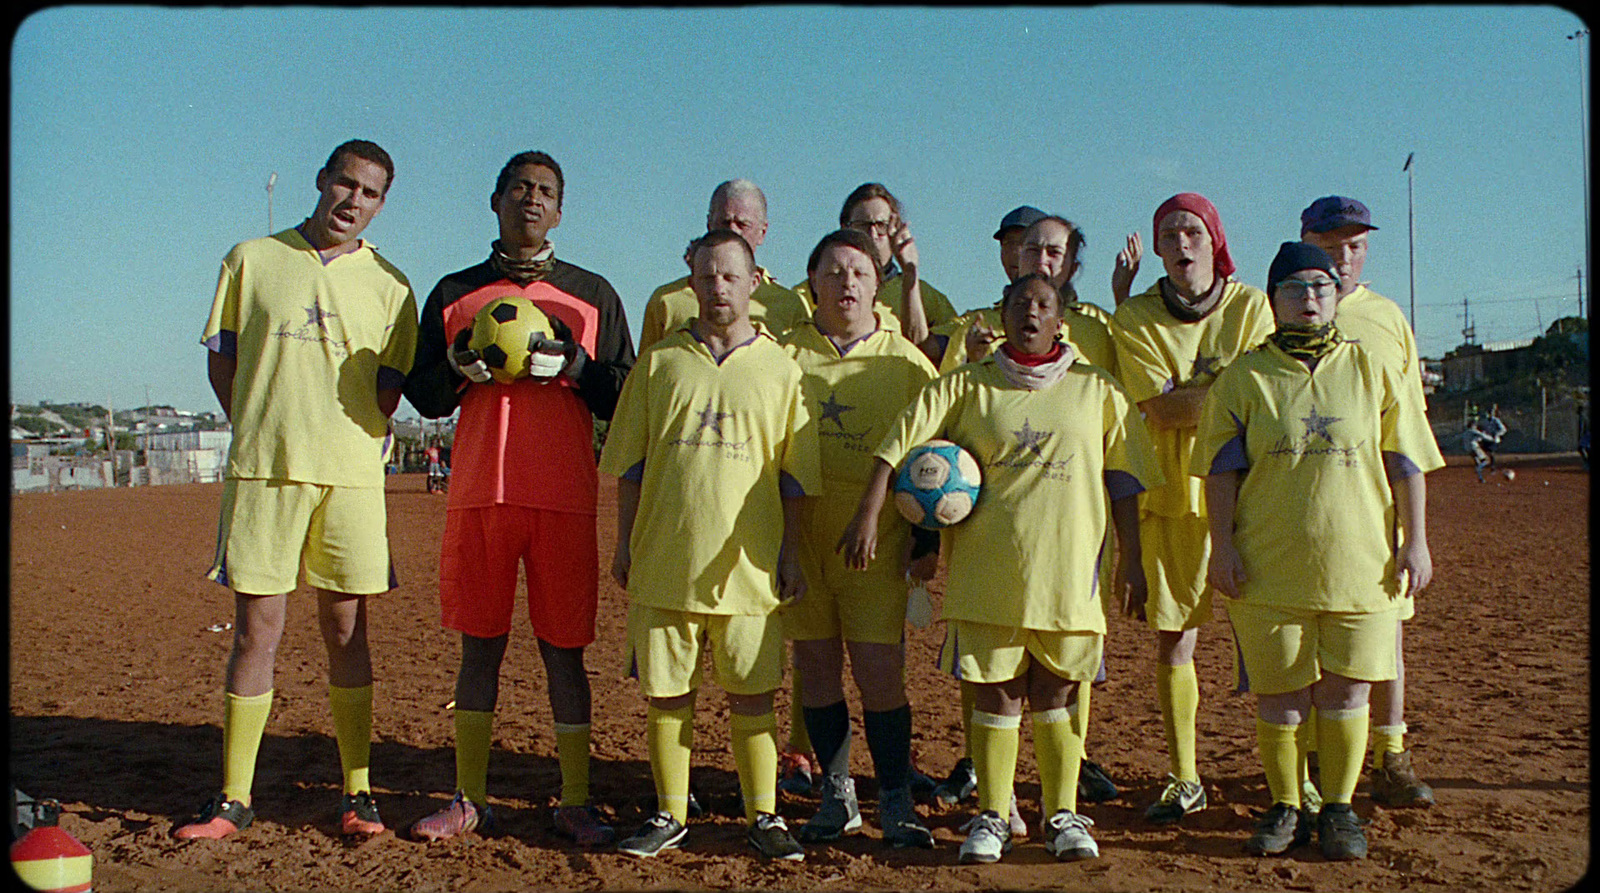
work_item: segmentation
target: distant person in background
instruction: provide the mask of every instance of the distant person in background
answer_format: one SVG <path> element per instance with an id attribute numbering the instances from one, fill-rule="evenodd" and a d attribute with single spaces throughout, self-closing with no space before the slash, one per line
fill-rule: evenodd
<path id="1" fill-rule="evenodd" d="M 319 624 L 329 661 L 329 699 L 342 767 L 341 833 L 369 837 L 385 830 L 369 787 L 373 672 L 367 636 L 366 598 L 398 586 L 390 563 L 384 495 L 384 464 L 393 441 L 390 422 L 411 364 L 417 333 L 416 299 L 406 278 L 359 237 L 383 206 L 395 170 L 390 156 L 374 142 L 353 139 L 336 147 L 314 179 L 320 198 L 311 215 L 292 229 L 234 246 L 223 263 L 205 336 L 210 384 L 233 429 L 215 560 L 207 576 L 234 591 L 236 618 L 226 677 L 221 791 L 173 834 L 180 839 L 226 838 L 253 822 L 252 790 L 257 754 L 272 705 L 275 657 L 303 562 L 306 580 L 316 591 Z"/>
<path id="2" fill-rule="evenodd" d="M 1376 230 L 1367 207 L 1356 199 L 1331 194 L 1317 199 L 1301 212 L 1301 240 L 1322 249 L 1333 261 L 1338 280 L 1336 321 L 1340 334 L 1392 370 L 1407 392 L 1407 400 L 1426 410 L 1421 367 L 1413 330 L 1397 303 L 1369 289 L 1361 278 L 1368 252 L 1369 233 Z M 1397 671 L 1394 678 L 1373 683 L 1371 695 L 1372 797 L 1378 802 L 1391 807 L 1426 806 L 1434 802 L 1433 790 L 1413 771 L 1411 751 L 1404 745 L 1405 667 L 1403 651 L 1403 623 L 1414 616 L 1414 602 L 1408 590 L 1399 594 L 1399 623 L 1396 630 Z M 1309 759 L 1301 759 L 1302 789 L 1315 796 L 1316 788 L 1311 785 Z M 1313 724 L 1302 726 L 1301 750 L 1314 751 Z M 1396 524 L 1395 535 L 1402 544 L 1406 527 Z"/>
<path id="3" fill-rule="evenodd" d="M 741 235 L 754 251 L 759 249 L 767 235 L 769 223 L 766 196 L 755 183 L 747 179 L 732 179 L 719 184 L 711 196 L 706 223 L 706 230 L 729 229 Z M 640 352 L 676 330 L 697 314 L 697 302 L 686 276 L 658 287 L 646 302 L 638 348 Z M 765 268 L 757 266 L 758 285 L 750 303 L 750 319 L 764 326 L 776 339 L 811 315 L 807 301 L 792 290 L 779 285 Z"/>
<path id="4" fill-rule="evenodd" d="M 1489 413 L 1480 420 L 1480 428 L 1487 438 L 1483 445 L 1489 457 L 1488 471 L 1496 470 L 1495 452 L 1507 431 L 1507 427 L 1498 415 L 1498 404 L 1493 404 Z"/>
<path id="5" fill-rule="evenodd" d="M 519 576 L 526 579 L 527 614 L 546 675 L 561 786 L 554 830 L 585 848 L 611 843 L 615 832 L 590 801 L 591 693 L 583 653 L 595 637 L 598 596 L 597 471 L 593 448 L 595 418 L 609 420 L 635 356 L 621 299 L 606 278 L 555 256 L 549 233 L 560 224 L 565 186 L 563 170 L 547 152 L 517 152 L 502 166 L 487 203 L 498 227 L 487 258 L 441 278 L 425 301 L 414 367 L 404 393 L 423 418 L 443 418 L 460 411 L 452 447 L 461 446 L 460 471 L 449 485 L 438 584 L 442 626 L 461 635 L 461 655 L 455 690 L 455 792 L 451 803 L 412 824 L 411 836 L 430 841 L 458 837 L 490 823 L 487 780 L 501 669 L 514 616 Z M 482 358 L 467 346 L 478 312 L 496 299 L 512 296 L 528 299 L 548 317 L 555 334 L 534 364 L 534 377 L 494 383 Z M 449 458 L 441 454 L 440 464 L 448 475 Z"/>
<path id="6" fill-rule="evenodd" d="M 1475 465 L 1475 473 L 1480 483 L 1485 481 L 1483 472 L 1487 468 L 1492 469 L 1493 458 L 1489 448 L 1492 440 L 1489 434 L 1483 430 L 1483 423 L 1481 419 L 1473 419 L 1463 433 L 1462 439 L 1463 447 L 1472 455 Z"/>
<path id="7" fill-rule="evenodd" d="M 980 318 L 998 319 L 998 309 L 1003 302 L 1001 297 L 994 304 L 972 309 L 947 322 L 948 334 L 933 333 L 933 349 L 928 355 L 942 373 L 972 359 L 980 359 L 999 336 L 993 323 L 987 330 L 974 328 L 973 322 Z M 1024 232 L 1029 225 L 1047 215 L 1036 207 L 1023 204 L 1003 216 L 993 237 L 998 242 L 1000 264 L 1007 280 L 1001 292 L 1019 277 L 1019 258 Z"/>

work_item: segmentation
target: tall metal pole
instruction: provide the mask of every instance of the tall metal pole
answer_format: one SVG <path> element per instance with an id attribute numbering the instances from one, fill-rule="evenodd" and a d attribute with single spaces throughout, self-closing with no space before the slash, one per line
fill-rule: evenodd
<path id="1" fill-rule="evenodd" d="M 1409 265 L 1410 305 L 1410 321 L 1414 337 L 1416 332 L 1415 309 L 1414 256 L 1414 213 L 1413 190 L 1413 173 L 1412 168 L 1414 157 L 1414 152 L 1408 154 L 1403 170 L 1408 174 L 1408 243 Z"/>
<path id="2" fill-rule="evenodd" d="M 1582 159 L 1585 238 L 1585 264 L 1584 269 L 1585 279 L 1589 279 L 1591 256 L 1589 210 L 1588 160 L 1589 127 L 1587 121 L 1587 104 L 1588 92 L 1585 86 L 1584 63 L 1587 57 L 1585 42 L 1590 32 L 1585 27 L 1568 36 L 1568 40 L 1575 40 L 1579 49 L 1578 64 Z M 1592 302 L 1587 314 L 1580 301 L 1580 313 L 1586 317 L 1592 314 Z"/>
<path id="3" fill-rule="evenodd" d="M 276 172 L 271 172 L 266 185 L 267 199 L 268 221 L 267 236 L 273 234 L 272 217 L 272 202 L 273 190 L 276 178 Z"/>

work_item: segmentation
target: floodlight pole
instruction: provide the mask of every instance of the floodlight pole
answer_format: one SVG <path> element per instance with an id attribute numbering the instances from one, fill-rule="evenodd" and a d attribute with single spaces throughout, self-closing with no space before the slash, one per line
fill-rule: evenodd
<path id="1" fill-rule="evenodd" d="M 1578 60 L 1579 92 L 1582 159 L 1585 238 L 1585 254 L 1584 279 L 1589 279 L 1591 257 L 1589 211 L 1589 188 L 1587 176 L 1588 165 L 1587 156 L 1589 137 L 1589 129 L 1587 121 L 1587 91 L 1584 84 L 1584 62 L 1587 56 L 1585 42 L 1590 32 L 1586 27 L 1568 35 L 1567 39 L 1576 41 L 1579 49 Z M 1580 282 L 1580 314 L 1586 318 L 1592 314 L 1592 299 L 1588 313 L 1581 302 L 1582 286 Z"/>
<path id="2" fill-rule="evenodd" d="M 1410 320 L 1414 338 L 1416 332 L 1415 309 L 1414 252 L 1414 212 L 1413 189 L 1413 168 L 1414 152 L 1408 154 L 1402 170 L 1408 174 L 1408 236 L 1410 307 Z"/>

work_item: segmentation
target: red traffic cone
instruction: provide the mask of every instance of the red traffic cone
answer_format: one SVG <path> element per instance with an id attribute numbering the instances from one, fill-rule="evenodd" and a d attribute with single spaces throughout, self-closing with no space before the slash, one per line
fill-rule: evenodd
<path id="1" fill-rule="evenodd" d="M 52 825 L 33 828 L 11 846 L 11 863 L 16 874 L 29 889 L 51 893 L 87 893 L 91 890 L 92 868 L 92 852 L 62 828 Z"/>

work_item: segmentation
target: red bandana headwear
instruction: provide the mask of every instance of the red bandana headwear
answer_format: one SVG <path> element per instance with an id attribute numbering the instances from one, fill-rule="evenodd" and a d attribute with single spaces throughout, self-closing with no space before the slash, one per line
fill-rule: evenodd
<path id="1" fill-rule="evenodd" d="M 1190 192 L 1175 195 L 1161 204 L 1156 211 L 1153 219 L 1154 239 L 1153 246 L 1159 243 L 1159 230 L 1162 219 L 1174 211 L 1187 211 L 1199 217 L 1206 227 L 1213 243 L 1214 261 L 1214 273 L 1220 279 L 1227 279 L 1237 269 L 1228 250 L 1226 238 L 1217 210 L 1211 202 L 1200 194 Z"/>

